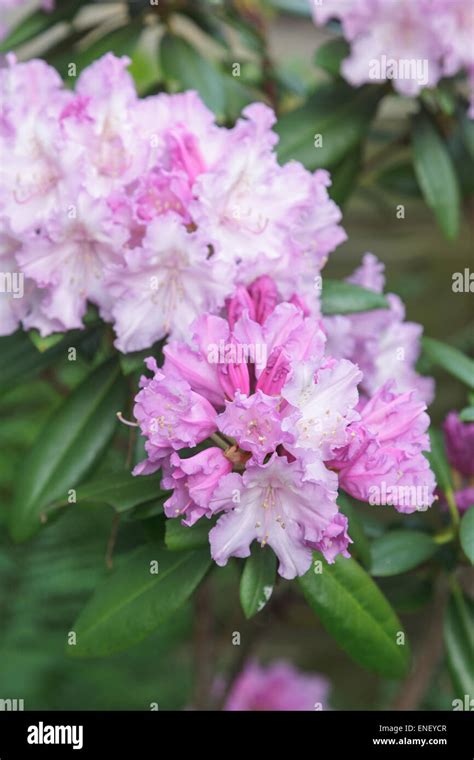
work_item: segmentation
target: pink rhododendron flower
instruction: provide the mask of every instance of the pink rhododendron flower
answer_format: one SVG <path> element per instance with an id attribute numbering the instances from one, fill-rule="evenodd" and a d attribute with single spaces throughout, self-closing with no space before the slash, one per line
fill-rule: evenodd
<path id="1" fill-rule="evenodd" d="M 147 437 L 146 448 L 149 458 L 147 472 L 158 469 L 161 459 L 173 451 L 188 446 L 194 446 L 208 437 L 215 429 L 216 414 L 212 406 L 205 398 L 194 392 L 185 379 L 169 379 L 158 368 L 154 359 L 150 358 L 146 362 L 148 369 L 154 372 L 153 378 L 149 379 L 143 376 L 140 382 L 141 389 L 135 398 L 134 414 L 140 425 L 142 431 Z M 143 474 L 143 469 L 140 464 L 135 474 Z"/>
<path id="2" fill-rule="evenodd" d="M 268 544 L 276 554 L 280 563 L 278 571 L 285 578 L 290 579 L 303 574 L 309 569 L 312 559 L 312 548 L 317 549 L 326 555 L 326 548 L 331 546 L 336 518 L 341 519 L 342 533 L 338 552 L 348 557 L 347 519 L 339 513 L 334 494 L 319 483 L 312 482 L 306 478 L 305 470 L 299 461 L 289 462 L 285 457 L 274 455 L 265 465 L 249 464 L 243 475 L 232 473 L 222 479 L 212 498 L 215 511 L 226 510 L 210 533 L 211 554 L 218 565 L 225 565 L 230 556 L 245 557 L 250 556 L 250 544 L 257 539 L 262 547 Z M 331 551 L 326 560 L 335 561 Z"/>
<path id="3" fill-rule="evenodd" d="M 207 248 L 196 238 L 195 233 L 188 233 L 176 214 L 169 213 L 161 220 L 154 219 L 148 227 L 141 246 L 127 251 L 123 254 L 124 263 L 108 270 L 107 283 L 114 297 L 112 313 L 118 335 L 116 346 L 125 353 L 146 348 L 169 333 L 174 325 L 174 335 L 178 338 L 189 334 L 189 326 L 203 311 L 216 310 L 223 304 L 228 291 L 228 283 L 232 278 L 232 267 L 222 262 L 217 262 L 207 258 Z M 181 319 L 175 319 L 178 313 Z"/>
<path id="4" fill-rule="evenodd" d="M 224 707 L 225 711 L 310 711 L 327 709 L 327 703 L 329 688 L 329 683 L 323 676 L 304 673 L 295 669 L 292 665 L 283 661 L 277 661 L 266 667 L 262 667 L 258 663 L 250 661 L 236 679 L 228 696 Z"/>
<path id="5" fill-rule="evenodd" d="M 431 378 L 419 376 L 414 367 L 421 351 L 420 341 L 422 332 L 421 325 L 405 321 L 405 310 L 400 298 L 392 293 L 386 296 L 389 305 L 388 309 L 323 318 L 328 338 L 328 352 L 335 357 L 345 357 L 357 363 L 363 373 L 361 389 L 370 397 L 387 381 L 395 380 L 399 391 L 416 390 L 418 397 L 427 403 L 432 401 L 434 394 L 434 384 Z M 384 265 L 371 254 L 365 254 L 361 265 L 347 281 L 380 293 L 384 292 Z"/>
<path id="6" fill-rule="evenodd" d="M 259 389 L 255 394 L 248 396 L 244 395 L 237 391 L 232 402 L 226 401 L 226 409 L 218 418 L 219 430 L 227 436 L 239 440 L 241 446 L 245 451 L 250 451 L 252 455 L 259 463 L 263 463 L 266 456 L 275 450 L 281 444 L 293 442 L 293 436 L 282 429 L 280 408 L 281 400 L 275 396 L 268 396 Z"/>
<path id="7" fill-rule="evenodd" d="M 47 222 L 24 238 L 24 244 L 15 256 L 23 272 L 46 291 L 42 304 L 42 310 L 48 319 L 57 321 L 64 330 L 81 327 L 88 300 L 98 305 L 104 317 L 108 317 L 111 303 L 109 290 L 104 281 L 105 266 L 113 260 L 117 252 L 127 239 L 127 234 L 121 225 L 116 223 L 109 208 L 105 202 L 92 197 L 82 190 L 69 194 L 67 214 L 56 212 L 48 218 Z"/>
<path id="8" fill-rule="evenodd" d="M 429 418 L 425 411 L 425 406 L 413 398 L 414 392 L 395 393 L 393 389 L 394 383 L 387 383 L 368 401 L 360 403 L 360 419 L 350 426 L 351 442 L 338 450 L 330 465 L 338 471 L 340 486 L 355 498 L 375 504 L 390 504 L 399 511 L 408 513 L 428 508 L 434 501 L 435 479 L 423 452 L 430 449 L 428 433 Z"/>
<path id="9" fill-rule="evenodd" d="M 232 464 L 220 448 L 210 447 L 189 458 L 180 459 L 177 453 L 172 454 L 169 461 L 171 466 L 165 472 L 163 479 L 163 487 L 173 489 L 173 494 L 165 503 L 165 512 L 168 517 L 186 516 L 182 523 L 191 527 L 202 515 L 211 516 L 213 511 L 210 505 L 212 495 L 223 476 L 229 473 L 232 469 Z"/>
<path id="10" fill-rule="evenodd" d="M 302 362 L 294 366 L 292 376 L 282 391 L 282 396 L 298 411 L 285 419 L 284 429 L 295 429 L 297 447 L 305 449 L 319 450 L 324 460 L 330 459 L 334 449 L 344 444 L 347 438 L 347 425 L 359 417 L 355 409 L 358 401 L 358 392 L 357 388 L 362 376 L 356 365 L 346 360 L 340 360 L 331 366 L 318 369 L 318 365 L 313 362 Z"/>
<path id="11" fill-rule="evenodd" d="M 339 555 L 348 556 L 347 518 L 337 509 L 338 471 L 342 487 L 360 499 L 370 500 L 370 487 L 386 484 L 423 489 L 407 507 L 398 500 L 391 502 L 403 512 L 425 508 L 431 504 L 434 479 L 422 452 L 428 449 L 427 420 L 423 404 L 415 400 L 413 391 L 396 394 L 388 383 L 371 400 L 359 399 L 358 388 L 363 375 L 352 361 L 327 356 L 321 321 L 304 313 L 297 305 L 279 301 L 279 293 L 269 278 L 259 278 L 247 288 L 241 286 L 227 302 L 227 318 L 205 313 L 195 321 L 190 342 L 171 342 L 164 348 L 165 362 L 161 371 L 150 358 L 147 366 L 155 373 L 151 381 L 143 377 L 134 412 L 146 441 L 147 460 L 136 467 L 135 474 L 151 472 L 163 466 L 163 487 L 174 490 L 165 507 L 168 517 L 182 516 L 187 526 L 204 516 L 218 518 L 209 535 L 212 556 L 218 565 L 225 565 L 231 556 L 249 557 L 253 541 L 272 548 L 279 560 L 279 573 L 288 580 L 304 573 L 310 568 L 313 550 L 320 551 L 329 563 Z M 178 456 L 178 450 L 200 442 L 211 447 L 190 456 Z"/>

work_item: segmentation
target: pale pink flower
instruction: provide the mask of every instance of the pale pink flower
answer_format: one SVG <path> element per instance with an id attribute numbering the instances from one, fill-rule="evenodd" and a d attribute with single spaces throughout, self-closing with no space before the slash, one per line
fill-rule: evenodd
<path id="1" fill-rule="evenodd" d="M 315 674 L 304 673 L 295 669 L 292 665 L 283 661 L 277 661 L 266 667 L 262 667 L 258 663 L 251 661 L 246 665 L 233 684 L 223 710 L 230 711 L 308 711 L 327 709 L 327 703 L 329 688 L 329 682 L 322 676 Z"/>

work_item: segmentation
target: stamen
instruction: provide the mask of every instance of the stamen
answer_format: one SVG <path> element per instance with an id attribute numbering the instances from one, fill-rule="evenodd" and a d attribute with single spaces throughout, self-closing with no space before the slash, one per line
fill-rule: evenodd
<path id="1" fill-rule="evenodd" d="M 123 416 L 121 411 L 120 411 L 116 413 L 116 415 L 119 421 L 124 424 L 131 427 L 139 427 L 138 423 L 133 422 L 125 419 Z"/>

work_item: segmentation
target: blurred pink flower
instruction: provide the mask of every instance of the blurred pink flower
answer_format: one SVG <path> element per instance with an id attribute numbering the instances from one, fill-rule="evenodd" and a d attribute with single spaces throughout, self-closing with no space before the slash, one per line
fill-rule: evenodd
<path id="1" fill-rule="evenodd" d="M 472 477 L 474 474 L 474 423 L 465 423 L 460 420 L 457 412 L 453 411 L 447 415 L 443 425 L 446 452 L 449 462 L 453 468 L 466 477 Z"/>
<path id="2" fill-rule="evenodd" d="M 356 86 L 369 82 L 391 79 L 397 92 L 409 96 L 418 95 L 422 88 L 435 86 L 443 76 L 452 76 L 461 71 L 466 72 L 474 94 L 474 47 L 472 43 L 474 32 L 474 7 L 471 0 L 326 0 L 322 3 L 313 3 L 313 16 L 316 24 L 324 24 L 331 19 L 338 19 L 341 23 L 344 36 L 350 43 L 350 55 L 343 61 L 342 72 L 349 83 Z"/>
<path id="3" fill-rule="evenodd" d="M 260 666 L 257 662 L 250 661 L 237 677 L 228 696 L 223 709 L 227 711 L 308 711 L 328 709 L 329 682 L 326 678 L 320 675 L 301 672 L 285 661 L 277 661 L 265 667 Z"/>
<path id="4" fill-rule="evenodd" d="M 414 368 L 420 354 L 422 329 L 421 325 L 405 321 L 405 311 L 402 301 L 397 295 L 387 294 L 389 308 L 345 315 L 325 317 L 323 322 L 327 335 L 327 351 L 334 357 L 347 358 L 357 363 L 363 373 L 361 389 L 369 398 L 387 382 L 395 380 L 398 392 L 415 390 L 420 400 L 430 404 L 434 395 L 434 384 L 432 378 L 420 376 Z M 372 254 L 368 253 L 363 256 L 362 265 L 349 277 L 348 281 L 379 293 L 383 292 L 385 280 L 384 275 L 384 265 Z"/>

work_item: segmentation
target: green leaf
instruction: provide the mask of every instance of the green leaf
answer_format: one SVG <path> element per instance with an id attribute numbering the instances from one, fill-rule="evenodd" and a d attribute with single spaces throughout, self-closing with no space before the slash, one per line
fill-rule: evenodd
<path id="1" fill-rule="evenodd" d="M 165 529 L 165 544 L 170 551 L 180 551 L 209 547 L 209 532 L 214 523 L 207 520 L 201 519 L 193 526 L 189 527 L 181 524 L 180 519 L 167 519 Z"/>
<path id="2" fill-rule="evenodd" d="M 392 165 L 378 174 L 376 182 L 386 190 L 398 195 L 401 193 L 413 197 L 421 197 L 420 189 L 412 163 L 406 162 L 400 162 Z"/>
<path id="3" fill-rule="evenodd" d="M 427 357 L 435 364 L 441 367 L 473 390 L 474 386 L 474 361 L 457 349 L 438 340 L 425 337 L 422 340 L 422 348 Z"/>
<path id="4" fill-rule="evenodd" d="M 351 283 L 324 278 L 322 290 L 322 312 L 326 315 L 354 313 L 378 309 L 388 309 L 388 304 L 384 296 L 380 294 Z"/>
<path id="5" fill-rule="evenodd" d="M 173 615 L 187 600 L 201 581 L 211 564 L 209 549 L 189 552 L 169 552 L 154 544 L 147 544 L 124 558 L 100 584 L 72 627 L 78 637 L 76 646 L 67 647 L 68 653 L 74 657 L 106 656 L 125 649 L 143 639 Z"/>
<path id="6" fill-rule="evenodd" d="M 461 421 L 464 422 L 468 423 L 470 422 L 474 422 L 474 406 L 470 406 L 465 408 L 461 411 L 459 416 Z"/>
<path id="7" fill-rule="evenodd" d="M 191 89 L 196 89 L 206 104 L 210 108 L 219 116 L 224 115 L 225 105 L 225 94 L 222 75 L 208 60 L 204 58 L 186 40 L 181 37 L 166 33 L 161 41 L 160 52 L 163 72 L 171 91 Z"/>
<path id="8" fill-rule="evenodd" d="M 60 333 L 53 334 L 46 337 L 42 337 L 37 330 L 31 330 L 28 334 L 31 341 L 36 348 L 40 353 L 43 353 L 54 346 L 59 343 L 64 339 L 64 335 Z"/>
<path id="9" fill-rule="evenodd" d="M 85 49 L 75 55 L 75 60 L 78 72 L 81 71 L 96 60 L 109 52 L 113 53 L 117 56 L 127 55 L 131 57 L 134 53 L 143 30 L 143 26 L 139 18 L 134 21 L 129 22 L 124 26 L 116 28 L 100 37 Z"/>
<path id="10" fill-rule="evenodd" d="M 132 521 L 139 520 L 147 520 L 163 514 L 163 504 L 172 492 L 164 492 L 159 498 L 148 501 L 138 505 L 129 512 L 126 513 L 126 518 Z"/>
<path id="11" fill-rule="evenodd" d="M 320 86 L 303 106 L 281 116 L 275 128 L 281 139 L 277 148 L 279 160 L 283 163 L 292 159 L 299 160 L 309 169 L 326 168 L 336 164 L 356 147 L 365 137 L 382 94 L 382 88 L 371 85 L 354 90 L 342 81 Z M 315 139 L 319 134 L 322 139 L 322 145 L 315 147 Z"/>
<path id="12" fill-rule="evenodd" d="M 460 530 L 460 539 L 461 545 L 466 555 L 472 564 L 474 564 L 474 502 L 464 514 L 461 521 Z"/>
<path id="13" fill-rule="evenodd" d="M 350 49 L 349 45 L 344 38 L 340 38 L 332 39 L 325 42 L 316 50 L 314 61 L 316 65 L 323 69 L 332 76 L 339 76 L 342 61 L 349 55 Z"/>
<path id="14" fill-rule="evenodd" d="M 76 504 L 81 505 L 89 505 L 106 504 L 118 512 L 123 512 L 149 501 L 165 493 L 160 490 L 161 474 L 135 477 L 130 472 L 112 472 L 104 474 L 97 478 L 76 488 Z M 66 506 L 69 500 L 65 499 L 53 503 L 49 506 Z"/>
<path id="15" fill-rule="evenodd" d="M 163 347 L 165 341 L 161 340 L 154 343 L 152 347 L 144 350 L 125 354 L 120 353 L 119 357 L 122 373 L 127 376 L 134 372 L 146 373 L 147 369 L 145 363 L 145 359 L 151 356 L 157 360 L 158 366 L 162 366 L 164 359 L 162 351 Z"/>
<path id="16" fill-rule="evenodd" d="M 0 367 L 0 389 L 4 391 L 16 385 L 22 381 L 28 381 L 36 374 L 50 365 L 61 355 L 66 356 L 64 344 L 56 344 L 41 354 L 32 343 L 27 334 L 22 331 L 18 331 L 10 336 L 0 338 L 0 353 L 2 360 Z"/>
<path id="17" fill-rule="evenodd" d="M 414 166 L 417 178 L 426 202 L 433 211 L 446 238 L 453 239 L 457 236 L 459 227 L 460 201 L 460 190 L 455 170 L 447 147 L 436 128 L 425 113 L 420 113 L 414 118 L 413 135 Z"/>
<path id="18" fill-rule="evenodd" d="M 447 144 L 450 155 L 454 165 L 462 196 L 470 199 L 474 192 L 474 158 L 467 147 L 465 135 L 463 135 L 462 126 L 459 120 L 454 122 L 454 127 L 447 138 Z"/>
<path id="19" fill-rule="evenodd" d="M 142 96 L 150 91 L 151 87 L 156 87 L 161 78 L 161 73 L 156 54 L 154 52 L 144 48 L 144 46 L 138 46 L 134 51 L 132 57 L 132 61 L 128 69 L 129 72 L 133 78 L 137 89 L 138 94 Z"/>
<path id="20" fill-rule="evenodd" d="M 59 22 L 71 19 L 82 4 L 82 0 L 61 0 L 57 5 L 56 9 L 51 13 L 40 10 L 33 13 L 21 21 L 3 41 L 0 45 L 0 53 L 4 53 L 10 51 L 36 37 Z"/>
<path id="21" fill-rule="evenodd" d="M 474 159 L 474 123 L 472 119 L 468 117 L 466 112 L 463 112 L 460 118 L 460 122 L 461 130 L 463 141 L 467 150 L 472 158 Z"/>
<path id="22" fill-rule="evenodd" d="M 263 609 L 270 598 L 274 587 L 276 571 L 276 557 L 272 550 L 268 547 L 263 547 L 254 541 L 250 557 L 246 560 L 240 583 L 240 599 L 242 608 L 247 619 L 252 617 Z"/>
<path id="23" fill-rule="evenodd" d="M 400 530 L 394 530 L 386 533 L 372 542 L 371 547 L 371 566 L 370 570 L 372 575 L 382 577 L 391 576 L 406 572 L 416 567 L 431 557 L 436 551 L 438 547 L 430 535 L 418 531 Z"/>
<path id="24" fill-rule="evenodd" d="M 77 330 L 69 332 L 61 341 L 54 344 L 42 352 L 37 349 L 28 335 L 22 331 L 18 331 L 12 335 L 0 338 L 0 355 L 2 359 L 0 366 L 0 391 L 4 392 L 24 382 L 28 382 L 36 375 L 62 358 L 66 358 L 69 347 L 75 347 L 79 353 L 91 340 L 96 341 L 100 334 L 100 326 L 92 326 L 82 331 Z"/>
<path id="25" fill-rule="evenodd" d="M 429 461 L 439 486 L 445 493 L 453 490 L 453 485 L 451 471 L 446 455 L 443 436 L 440 431 L 431 428 L 429 432 L 430 436 L 431 451 L 426 453 L 425 455 Z"/>
<path id="26" fill-rule="evenodd" d="M 339 557 L 332 566 L 322 560 L 322 573 L 317 573 L 313 567 L 299 580 L 308 603 L 319 617 L 323 625 L 345 651 L 359 664 L 388 678 L 402 678 L 409 668 L 410 654 L 408 643 L 397 645 L 397 640 L 403 629 L 395 613 L 374 582 L 355 560 Z M 320 558 L 315 553 L 315 560 Z"/>
<path id="27" fill-rule="evenodd" d="M 361 165 L 361 145 L 359 144 L 354 150 L 343 158 L 342 162 L 335 167 L 331 169 L 331 185 L 329 189 L 329 193 L 332 199 L 339 205 L 343 205 L 354 189 Z"/>
<path id="28" fill-rule="evenodd" d="M 228 119 L 234 121 L 239 118 L 244 107 L 253 102 L 262 98 L 257 90 L 231 76 L 223 76 L 223 84 L 225 92 L 225 112 Z"/>
<path id="29" fill-rule="evenodd" d="M 474 693 L 474 606 L 471 601 L 464 597 L 460 589 L 456 587 L 451 594 L 444 621 L 444 639 L 448 664 L 455 692 L 457 698 L 463 699 L 465 694 L 471 697 Z"/>
<path id="30" fill-rule="evenodd" d="M 349 522 L 348 533 L 353 542 L 352 551 L 365 567 L 369 568 L 371 563 L 370 544 L 364 530 L 363 524 L 350 498 L 344 492 L 340 491 L 337 500 L 342 512 L 347 516 Z"/>
<path id="31" fill-rule="evenodd" d="M 68 490 L 76 486 L 96 462 L 117 426 L 116 414 L 124 399 L 124 381 L 119 375 L 118 362 L 112 360 L 102 365 L 84 380 L 55 412 L 24 459 L 18 478 L 14 504 L 9 515 L 9 527 L 12 538 L 16 541 L 25 541 L 40 529 L 42 511 L 47 504 L 67 495 Z"/>

